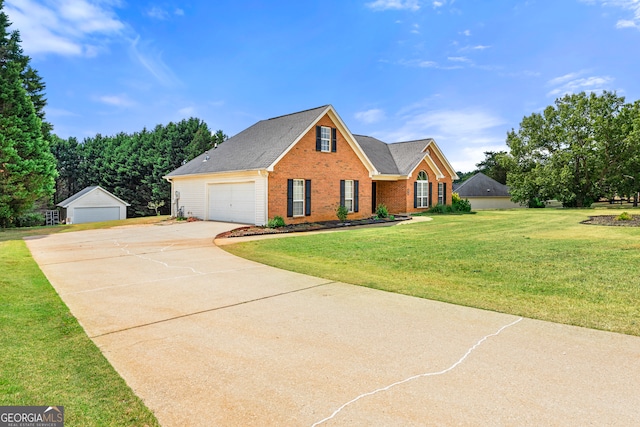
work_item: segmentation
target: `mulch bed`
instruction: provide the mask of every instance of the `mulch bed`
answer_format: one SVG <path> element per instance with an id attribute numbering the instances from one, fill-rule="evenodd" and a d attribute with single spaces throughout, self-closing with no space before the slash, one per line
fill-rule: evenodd
<path id="1" fill-rule="evenodd" d="M 412 219 L 408 216 L 397 216 L 393 219 L 366 219 L 349 221 L 344 223 L 337 221 L 329 221 L 309 223 L 293 224 L 278 228 L 269 228 L 261 226 L 250 226 L 240 227 L 217 235 L 215 239 L 223 238 L 227 238 L 253 236 L 271 234 L 291 233 L 312 231 L 334 229 L 358 226 L 373 225 L 397 222 Z"/>
<path id="2" fill-rule="evenodd" d="M 617 220 L 618 215 L 600 215 L 598 216 L 590 216 L 589 219 L 581 222 L 583 224 L 597 225 L 606 226 L 621 226 L 636 227 L 640 227 L 640 215 L 632 215 L 632 220 Z"/>

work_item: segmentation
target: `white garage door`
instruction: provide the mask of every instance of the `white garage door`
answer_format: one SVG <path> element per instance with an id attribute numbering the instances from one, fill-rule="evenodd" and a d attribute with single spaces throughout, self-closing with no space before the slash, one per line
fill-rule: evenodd
<path id="1" fill-rule="evenodd" d="M 113 220 L 120 220 L 120 207 L 78 207 L 74 208 L 73 223 L 80 223 L 95 222 Z"/>
<path id="2" fill-rule="evenodd" d="M 208 219 L 210 220 L 254 224 L 256 215 L 255 196 L 255 182 L 247 183 L 211 184 L 208 189 L 209 201 Z"/>

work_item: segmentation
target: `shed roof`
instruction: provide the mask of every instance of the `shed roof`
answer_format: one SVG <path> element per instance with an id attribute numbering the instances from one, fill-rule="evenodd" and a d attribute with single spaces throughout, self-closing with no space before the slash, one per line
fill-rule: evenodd
<path id="1" fill-rule="evenodd" d="M 130 206 L 130 204 L 126 202 L 114 195 L 110 192 L 99 186 L 89 186 L 77 193 L 62 201 L 55 206 L 66 208 L 73 202 L 80 199 L 90 193 L 98 189 L 102 190 L 105 193 L 126 206 Z"/>
<path id="2" fill-rule="evenodd" d="M 457 186 L 454 185 L 454 191 L 458 193 L 460 197 L 511 197 L 508 186 L 504 185 L 482 173 L 478 173 Z"/>

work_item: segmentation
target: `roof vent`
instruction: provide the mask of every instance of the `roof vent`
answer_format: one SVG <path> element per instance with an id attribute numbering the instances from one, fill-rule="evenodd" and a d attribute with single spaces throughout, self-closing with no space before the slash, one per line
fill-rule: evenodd
<path id="1" fill-rule="evenodd" d="M 205 156 L 203 160 L 203 162 L 207 162 L 210 158 L 210 155 L 209 157 L 208 152 L 205 152 Z"/>

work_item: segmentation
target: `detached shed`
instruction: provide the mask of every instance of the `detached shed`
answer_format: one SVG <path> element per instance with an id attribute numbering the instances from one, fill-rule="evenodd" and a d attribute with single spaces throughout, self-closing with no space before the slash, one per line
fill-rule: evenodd
<path id="1" fill-rule="evenodd" d="M 481 173 L 478 173 L 459 185 L 454 184 L 453 192 L 457 192 L 462 199 L 468 199 L 473 210 L 494 209 L 501 209 L 522 208 L 523 206 L 510 200 L 510 196 L 509 187 Z"/>
<path id="2" fill-rule="evenodd" d="M 125 219 L 127 218 L 126 207 L 131 205 L 122 200 L 99 186 L 92 186 L 84 189 L 72 196 L 61 202 L 57 205 L 63 209 L 61 217 L 68 223 L 83 223 Z"/>

